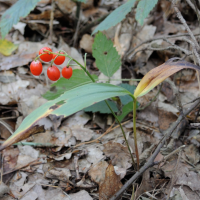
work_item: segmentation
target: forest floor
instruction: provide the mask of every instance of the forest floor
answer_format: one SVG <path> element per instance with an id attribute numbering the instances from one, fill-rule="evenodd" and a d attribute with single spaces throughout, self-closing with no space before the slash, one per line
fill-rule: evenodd
<path id="1" fill-rule="evenodd" d="M 48 46 L 55 52 L 61 49 L 84 65 L 84 54 L 87 53 L 87 68 L 91 74 L 97 75 L 100 82 L 110 81 L 110 83 L 117 85 L 122 83 L 134 90 L 138 83 L 135 79 L 140 79 L 152 69 L 162 64 L 171 58 L 178 57 L 195 64 L 196 61 L 192 52 L 192 46 L 188 41 L 190 37 L 184 24 L 179 21 L 170 1 L 160 0 L 145 20 L 144 25 L 140 26 L 135 19 L 135 8 L 129 13 L 123 21 L 115 26 L 103 31 L 107 38 L 112 40 L 122 60 L 122 65 L 110 80 L 97 68 L 92 52 L 92 46 L 95 35 L 90 35 L 97 25 L 97 21 L 101 20 L 126 1 L 108 0 L 91 0 L 81 4 L 78 21 L 76 12 L 78 3 L 68 0 L 55 0 L 53 7 L 53 18 L 51 17 L 52 11 L 52 4 L 50 0 L 42 0 L 28 16 L 22 19 L 12 29 L 5 38 L 18 46 L 12 54 L 6 56 L 3 51 L 5 47 L 0 46 L 0 142 L 5 141 L 19 126 L 25 117 L 47 101 L 43 95 L 48 91 L 55 92 L 57 87 L 50 87 L 54 82 L 49 80 L 46 73 L 49 64 L 43 64 L 43 73 L 38 77 L 32 75 L 29 68 L 30 63 L 34 60 L 42 47 Z M 17 144 L 2 150 L 0 196 L 0 200 L 71 200 L 110 199 L 138 171 L 133 167 L 130 155 L 120 128 L 108 110 L 92 112 L 94 108 L 89 112 L 81 111 L 66 118 L 50 116 L 40 121 L 40 125 L 44 127 L 44 131 L 31 136 L 22 142 L 30 142 L 36 146 Z M 196 71 L 188 69 L 179 72 L 169 78 L 146 95 L 138 99 L 139 105 L 137 111 L 137 128 L 138 146 L 140 158 L 140 168 L 146 164 L 164 136 L 169 135 L 164 144 L 158 151 L 153 165 L 144 170 L 122 194 L 121 199 L 148 200 L 154 199 L 171 200 L 200 200 L 200 136 L 200 124 L 199 107 L 191 107 L 195 101 L 199 101 L 199 89 Z M 199 42 L 200 26 L 194 7 L 189 4 L 190 0 L 179 2 L 178 7 L 187 24 Z M 135 158 L 135 150 L 133 132 L 132 113 L 129 113 L 122 122 L 132 152 Z M 15 1 L 0 0 L 0 20 L 2 15 Z M 178 126 L 172 133 L 170 132 L 174 123 Z M 60 70 L 67 64 L 67 59 L 64 64 L 58 66 Z M 184 116 L 184 111 L 189 108 L 191 112 Z M 180 124 L 176 121 L 182 116 Z"/>

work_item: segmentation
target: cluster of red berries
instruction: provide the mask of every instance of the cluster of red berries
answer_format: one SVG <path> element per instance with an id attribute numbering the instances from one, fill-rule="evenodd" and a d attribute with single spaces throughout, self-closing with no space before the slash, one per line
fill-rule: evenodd
<path id="1" fill-rule="evenodd" d="M 49 62 L 53 60 L 54 64 L 59 65 L 63 64 L 65 60 L 65 56 L 58 56 L 55 54 L 51 54 L 52 50 L 48 47 L 42 47 L 44 48 L 40 49 L 39 54 L 40 59 L 45 62 Z M 48 67 L 47 71 L 47 75 L 49 79 L 53 81 L 57 81 L 60 77 L 60 71 L 55 65 Z M 33 60 L 30 66 L 31 73 L 36 76 L 39 76 L 42 72 L 43 69 L 42 64 L 39 60 Z M 62 76 L 67 79 L 69 79 L 72 75 L 73 71 L 71 67 L 67 67 L 67 66 L 62 69 Z M 65 54 L 62 52 L 55 52 L 58 54 Z"/>

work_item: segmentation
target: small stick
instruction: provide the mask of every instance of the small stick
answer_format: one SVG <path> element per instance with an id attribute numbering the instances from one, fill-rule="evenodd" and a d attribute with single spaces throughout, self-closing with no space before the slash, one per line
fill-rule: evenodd
<path id="1" fill-rule="evenodd" d="M 50 19 L 49 30 L 50 28 L 49 42 L 51 45 L 53 42 L 53 27 L 54 13 L 54 7 L 55 3 L 54 0 L 51 0 L 51 8 L 52 6 L 51 11 Z"/>
<path id="2" fill-rule="evenodd" d="M 172 0 L 172 3 L 174 7 L 174 9 L 177 14 L 177 16 L 181 22 L 185 27 L 193 41 L 197 49 L 200 49 L 200 47 L 195 37 L 194 36 L 194 35 L 190 29 L 182 15 L 177 6 L 175 0 Z"/>
<path id="3" fill-rule="evenodd" d="M 132 58 L 132 55 L 131 55 L 136 49 L 144 44 L 149 43 L 153 41 L 159 40 L 164 39 L 162 40 L 166 39 L 175 38 L 177 37 L 188 36 L 190 35 L 187 33 L 183 33 L 185 34 L 169 35 L 171 36 L 165 35 L 167 36 L 162 36 L 146 40 L 139 44 L 128 52 L 127 51 L 127 55 L 123 58 L 125 59 L 129 57 L 130 55 Z M 193 34 L 196 36 L 200 35 L 200 33 L 198 34 Z"/>
<path id="4" fill-rule="evenodd" d="M 79 170 L 78 161 L 79 157 L 78 156 L 74 156 L 74 161 L 76 173 L 76 180 L 80 180 L 81 178 L 80 177 Z"/>
<path id="5" fill-rule="evenodd" d="M 74 47 L 75 47 L 78 37 L 78 34 L 81 20 L 80 16 L 81 8 L 81 2 L 76 2 L 77 6 L 76 17 L 77 22 L 76 25 L 76 30 L 74 34 L 73 48 Z"/>

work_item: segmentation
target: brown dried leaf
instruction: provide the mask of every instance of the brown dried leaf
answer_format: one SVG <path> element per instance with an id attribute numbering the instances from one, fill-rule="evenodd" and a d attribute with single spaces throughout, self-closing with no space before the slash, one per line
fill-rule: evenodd
<path id="1" fill-rule="evenodd" d="M 109 164 L 109 165 L 106 170 L 106 172 L 105 181 L 100 185 L 99 190 L 99 200 L 107 200 L 111 198 L 122 186 L 122 183 L 120 181 L 120 177 L 116 175 L 114 168 L 112 164 Z"/>
<path id="2" fill-rule="evenodd" d="M 6 149 L 3 152 L 3 171 L 4 173 L 12 171 L 14 169 L 15 169 L 17 163 L 19 152 L 20 151 L 16 148 L 10 147 Z M 4 183 L 8 183 L 12 177 L 13 175 L 13 173 L 10 173 L 3 176 L 3 181 Z"/>
<path id="3" fill-rule="evenodd" d="M 94 41 L 94 38 L 88 34 L 84 34 L 82 37 L 82 39 L 80 41 L 80 47 L 86 51 L 88 53 L 92 53 L 92 45 Z"/>
<path id="4" fill-rule="evenodd" d="M 56 168 L 52 169 L 46 173 L 46 177 L 52 179 L 56 179 L 60 180 L 64 182 L 68 182 L 69 181 L 69 177 L 71 176 L 70 170 L 65 168 Z"/>
<path id="5" fill-rule="evenodd" d="M 191 163 L 196 164 L 199 162 L 200 158 L 199 150 L 195 145 L 191 144 L 192 145 L 187 146 L 184 150 L 186 156 L 189 160 Z"/>
<path id="6" fill-rule="evenodd" d="M 89 170 L 89 175 L 91 176 L 91 180 L 99 184 L 103 183 L 105 178 L 105 173 L 108 166 L 108 163 L 106 161 L 102 161 L 98 163 L 96 164 L 98 165 L 96 165 Z"/>
<path id="7" fill-rule="evenodd" d="M 128 148 L 120 144 L 120 143 L 109 142 L 105 144 L 104 143 L 104 148 L 103 152 L 104 152 L 106 156 L 110 157 L 111 160 L 113 165 L 116 166 L 127 169 L 127 168 L 131 167 L 131 159 L 130 155 L 128 151 Z"/>
<path id="8" fill-rule="evenodd" d="M 13 169 L 14 169 L 17 163 L 19 152 L 20 151 L 16 148 L 8 147 L 10 148 L 8 148 L 3 151 L 3 172 L 5 173 L 12 170 Z"/>

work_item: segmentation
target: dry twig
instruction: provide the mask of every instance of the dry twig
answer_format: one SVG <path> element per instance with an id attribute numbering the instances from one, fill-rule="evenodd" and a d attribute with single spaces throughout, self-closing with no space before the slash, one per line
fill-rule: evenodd
<path id="1" fill-rule="evenodd" d="M 163 40 L 167 41 L 167 39 L 179 37 L 188 36 L 190 35 L 187 33 L 183 34 L 171 35 L 170 36 L 166 35 L 168 36 L 162 36 L 146 40 L 142 42 L 128 52 L 127 53 L 125 57 L 124 58 L 125 61 L 128 57 L 129 61 L 133 56 L 134 55 L 131 55 L 135 50 L 144 44 L 148 43 L 152 43 L 150 42 L 158 40 L 164 39 Z M 200 34 L 195 34 L 195 36 L 199 36 Z"/>
<path id="2" fill-rule="evenodd" d="M 50 22 L 49 26 L 50 32 L 49 39 L 49 43 L 52 44 L 53 42 L 53 27 L 54 13 L 54 9 L 55 5 L 54 7 L 55 3 L 54 0 L 52 0 L 51 5 L 52 8 L 51 9 Z"/>
<path id="3" fill-rule="evenodd" d="M 178 8 L 176 4 L 176 1 L 174 0 L 172 0 L 172 3 L 174 7 L 174 9 L 177 14 L 178 19 L 179 19 L 186 29 L 192 39 L 194 43 L 196 48 L 197 48 L 199 51 L 200 47 L 195 37 L 194 36 L 194 35 L 187 24 L 181 13 Z"/>

